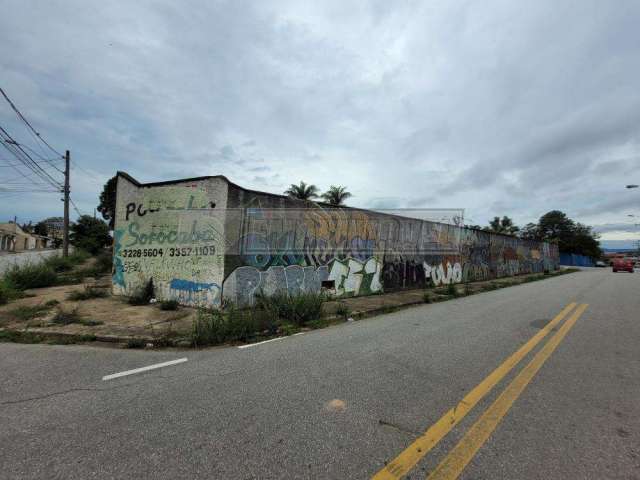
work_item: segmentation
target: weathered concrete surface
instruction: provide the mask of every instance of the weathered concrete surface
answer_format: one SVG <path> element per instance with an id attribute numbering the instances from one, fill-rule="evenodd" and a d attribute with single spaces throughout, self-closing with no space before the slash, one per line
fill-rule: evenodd
<path id="1" fill-rule="evenodd" d="M 15 265 L 19 266 L 31 263 L 39 263 L 49 257 L 62 254 L 62 249 L 53 249 L 49 250 L 40 250 L 26 251 L 18 253 L 0 253 L 0 276 Z"/>
<path id="2" fill-rule="evenodd" d="M 83 347 L 0 344 L 0 445 L 0 460 L 5 478 L 160 478 L 259 478 L 366 479 L 401 451 L 534 334 L 569 302 L 588 303 L 589 307 L 523 393 L 461 478 L 509 479 L 636 478 L 638 473 L 638 433 L 640 429 L 640 368 L 639 275 L 623 274 L 604 269 L 587 271 L 441 303 L 417 307 L 244 349 L 220 348 L 198 351 L 147 352 Z M 513 377 L 507 377 L 411 473 L 410 478 L 424 478 Z M 111 381 L 101 381 L 102 376 L 186 356 L 187 363 Z"/>

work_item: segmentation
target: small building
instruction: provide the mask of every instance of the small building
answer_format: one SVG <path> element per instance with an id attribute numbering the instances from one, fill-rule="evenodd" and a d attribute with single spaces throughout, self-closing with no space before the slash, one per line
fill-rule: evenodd
<path id="1" fill-rule="evenodd" d="M 118 172 L 114 241 L 113 293 L 117 295 L 131 295 L 152 280 L 157 298 L 178 300 L 181 304 L 197 306 L 218 306 L 224 300 L 239 304 L 252 304 L 257 293 L 294 295 L 303 292 L 319 292 L 324 289 L 337 297 L 366 295 L 405 289 L 413 289 L 559 269 L 558 245 L 450 225 L 349 207 L 332 207 L 326 204 L 299 200 L 284 196 L 244 189 L 220 175 L 142 184 L 124 172 Z"/>
<path id="2" fill-rule="evenodd" d="M 26 232 L 14 222 L 8 222 L 6 223 L 0 223 L 0 251 L 9 252 L 20 252 L 30 250 L 50 248 L 52 242 L 51 238 Z"/>

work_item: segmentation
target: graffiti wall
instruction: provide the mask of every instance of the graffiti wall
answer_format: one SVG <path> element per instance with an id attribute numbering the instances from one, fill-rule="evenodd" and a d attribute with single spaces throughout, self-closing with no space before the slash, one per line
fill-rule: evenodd
<path id="1" fill-rule="evenodd" d="M 119 174 L 118 179 L 115 226 L 114 233 L 114 262 L 113 285 L 114 294 L 131 295 L 143 287 L 151 279 L 154 285 L 156 297 L 160 299 L 175 299 L 185 305 L 216 305 L 220 303 L 224 263 L 224 219 L 227 196 L 227 182 L 225 178 L 212 177 L 199 180 L 141 185 L 126 174 Z"/>
<path id="2" fill-rule="evenodd" d="M 221 177 L 214 177 L 141 185 L 126 174 L 119 174 L 118 185 L 114 247 L 113 293 L 131 295 L 152 278 L 159 299 L 175 299 L 186 305 L 217 306 L 224 300 L 245 305 L 253 302 L 257 293 L 295 295 L 302 292 L 318 292 L 325 289 L 338 297 L 368 295 L 398 290 L 476 281 L 555 269 L 560 265 L 557 246 L 438 223 L 352 208 L 335 208 L 276 195 L 246 190 Z"/>
<path id="3" fill-rule="evenodd" d="M 227 247 L 225 258 L 225 278 L 222 289 L 224 298 L 240 304 L 251 303 L 258 291 L 268 295 L 279 293 L 294 294 L 305 291 L 319 291 L 322 287 L 339 297 L 375 294 L 397 290 L 475 281 L 554 269 L 558 268 L 558 253 L 555 247 L 544 243 L 524 241 L 510 237 L 443 224 L 349 208 L 332 208 L 309 202 L 303 202 L 265 193 L 248 191 L 231 184 L 228 191 L 228 209 L 225 224 Z"/>

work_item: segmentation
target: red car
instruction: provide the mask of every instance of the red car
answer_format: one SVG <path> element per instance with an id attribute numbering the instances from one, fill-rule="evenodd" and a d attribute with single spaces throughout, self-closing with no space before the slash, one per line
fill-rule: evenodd
<path id="1" fill-rule="evenodd" d="M 632 260 L 627 258 L 614 258 L 612 266 L 614 272 L 622 271 L 626 271 L 630 273 L 634 273 L 634 264 Z"/>

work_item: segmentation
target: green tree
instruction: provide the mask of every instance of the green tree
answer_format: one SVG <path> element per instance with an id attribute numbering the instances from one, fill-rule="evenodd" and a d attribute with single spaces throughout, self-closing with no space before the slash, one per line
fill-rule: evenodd
<path id="1" fill-rule="evenodd" d="M 107 224 L 101 220 L 95 219 L 91 216 L 87 215 L 82 215 L 75 224 L 72 225 L 70 233 L 70 242 L 78 249 L 85 250 L 93 254 L 97 253 L 104 248 L 110 245 L 112 240 L 109 234 L 109 228 Z"/>
<path id="2" fill-rule="evenodd" d="M 116 196 L 117 176 L 112 176 L 105 184 L 99 198 L 99 204 L 97 207 L 97 211 L 101 213 L 102 217 L 109 222 L 108 225 L 110 230 L 114 230 Z"/>
<path id="3" fill-rule="evenodd" d="M 588 256 L 594 258 L 598 258 L 603 254 L 600 248 L 597 234 L 593 232 L 591 227 L 582 224 L 571 219 L 564 213 L 557 210 L 553 210 L 543 215 L 539 220 L 537 227 L 539 238 L 541 240 L 557 242 L 560 252 L 565 253 L 573 253 Z"/>
<path id="4" fill-rule="evenodd" d="M 521 229 L 519 233 L 520 238 L 527 240 L 541 240 L 540 232 L 539 229 L 538 224 L 529 222 Z"/>
<path id="5" fill-rule="evenodd" d="M 293 198 L 304 200 L 310 200 L 318 197 L 318 190 L 316 186 L 312 184 L 307 184 L 303 181 L 300 181 L 299 185 L 291 184 L 289 188 L 283 193 Z"/>
<path id="6" fill-rule="evenodd" d="M 34 227 L 33 232 L 38 235 L 44 236 L 48 236 L 48 229 L 47 224 L 43 222 L 45 221 L 41 221 L 37 223 L 36 223 Z"/>
<path id="7" fill-rule="evenodd" d="M 489 222 L 489 227 L 486 229 L 491 232 L 510 235 L 514 235 L 518 233 L 519 229 L 508 216 L 504 215 L 501 220 L 497 215 L 493 220 Z"/>
<path id="8" fill-rule="evenodd" d="M 321 195 L 324 200 L 328 203 L 333 206 L 339 206 L 344 205 L 344 201 L 353 195 L 347 191 L 347 186 L 334 186 L 332 185 L 326 192 Z"/>

